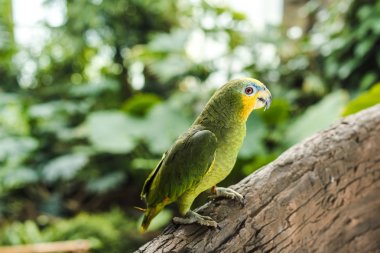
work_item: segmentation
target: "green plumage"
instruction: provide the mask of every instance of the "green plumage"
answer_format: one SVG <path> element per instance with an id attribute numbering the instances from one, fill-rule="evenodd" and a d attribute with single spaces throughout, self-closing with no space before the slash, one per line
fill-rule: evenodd
<path id="1" fill-rule="evenodd" d="M 216 137 L 213 133 L 201 126 L 197 125 L 188 130 L 185 134 L 178 138 L 174 144 L 164 156 L 154 171 L 146 181 L 143 189 L 142 194 L 150 205 L 154 206 L 162 203 L 165 198 L 168 204 L 177 199 L 188 189 L 190 189 L 199 183 L 207 171 L 214 160 L 217 143 Z"/>
<path id="2" fill-rule="evenodd" d="M 256 108 L 247 108 L 256 104 L 256 100 L 260 91 L 259 86 L 263 85 L 259 81 L 247 78 L 229 82 L 217 91 L 207 104 L 205 108 L 189 129 L 181 135 L 164 155 L 155 169 L 149 176 L 144 185 L 141 195 L 145 200 L 147 205 L 142 226 L 143 230 L 147 228 L 152 218 L 166 205 L 174 201 L 178 203 L 181 215 L 185 215 L 189 210 L 195 198 L 202 192 L 214 186 L 225 178 L 232 170 L 246 133 L 246 119 L 244 112 Z M 252 85 L 252 83 L 258 85 L 257 97 L 248 97 L 242 92 L 247 85 Z M 266 97 L 271 96 L 268 90 Z"/>

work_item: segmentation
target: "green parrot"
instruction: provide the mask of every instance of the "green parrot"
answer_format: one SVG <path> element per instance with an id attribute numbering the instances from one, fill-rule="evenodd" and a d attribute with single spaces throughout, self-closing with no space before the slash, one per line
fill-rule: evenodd
<path id="1" fill-rule="evenodd" d="M 145 200 L 147 206 L 144 210 L 144 216 L 141 227 L 142 232 L 147 229 L 152 219 L 167 205 L 173 202 L 178 202 L 179 212 L 182 217 L 173 217 L 173 222 L 179 224 L 188 224 L 195 223 L 211 227 L 217 227 L 217 223 L 210 217 L 198 214 L 190 209 L 195 198 L 205 190 L 211 189 L 212 198 L 223 197 L 234 199 L 244 203 L 244 198 L 240 193 L 228 188 L 216 187 L 216 185 L 229 175 L 236 161 L 237 156 L 246 134 L 246 121 L 252 110 L 264 107 L 269 108 L 272 99 L 270 91 L 260 81 L 250 78 L 244 78 L 229 81 L 215 92 L 193 124 L 185 133 L 181 135 L 163 156 L 159 163 L 146 180 L 140 196 Z"/>

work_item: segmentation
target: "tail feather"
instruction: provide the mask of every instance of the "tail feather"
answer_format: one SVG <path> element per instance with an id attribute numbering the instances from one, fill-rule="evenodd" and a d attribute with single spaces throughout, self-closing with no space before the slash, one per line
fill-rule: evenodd
<path id="1" fill-rule="evenodd" d="M 143 220 L 140 228 L 141 232 L 145 232 L 149 226 L 153 218 L 159 213 L 161 209 L 159 209 L 156 207 L 150 207 L 152 208 L 147 208 L 144 214 Z"/>

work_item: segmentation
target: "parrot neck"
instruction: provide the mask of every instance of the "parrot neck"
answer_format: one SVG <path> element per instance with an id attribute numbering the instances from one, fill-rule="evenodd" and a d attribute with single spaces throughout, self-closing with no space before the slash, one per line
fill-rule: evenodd
<path id="1" fill-rule="evenodd" d="M 222 96 L 216 96 L 211 98 L 200 115 L 198 117 L 195 122 L 195 124 L 199 124 L 205 126 L 210 126 L 219 128 L 222 127 L 229 128 L 242 125 L 245 125 L 247 119 L 241 116 L 242 112 L 243 106 L 240 99 L 238 98 Z"/>

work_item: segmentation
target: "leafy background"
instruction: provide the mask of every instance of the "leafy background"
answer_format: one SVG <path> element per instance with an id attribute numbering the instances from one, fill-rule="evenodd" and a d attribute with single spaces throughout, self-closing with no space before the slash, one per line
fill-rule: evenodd
<path id="1" fill-rule="evenodd" d="M 103 1 L 67 0 L 65 22 L 57 28 L 44 24 L 48 37 L 37 51 L 24 47 L 15 42 L 11 0 L 1 0 L 0 35 L 0 245 L 13 245 L 76 239 L 90 239 L 93 252 L 131 252 L 158 234 L 176 212 L 172 206 L 162 212 L 154 221 L 148 233 L 138 234 L 138 225 L 141 214 L 132 207 L 143 206 L 138 194 L 147 175 L 176 137 L 187 129 L 215 89 L 229 79 L 239 76 L 254 76 L 268 85 L 274 98 L 271 108 L 265 112 L 257 111 L 248 121 L 248 132 L 234 171 L 222 184 L 227 185 L 236 182 L 274 159 L 287 148 L 344 116 L 351 114 L 380 102 L 380 21 L 380 0 L 307 1 L 296 9 L 304 16 L 302 25 L 285 23 L 279 26 L 268 25 L 262 32 L 254 29 L 246 16 L 217 1 L 194 1 L 190 3 L 172 0 L 127 0 Z M 32 63 L 34 71 L 30 74 L 19 66 Z M 202 46 L 214 47 L 217 53 L 209 54 Z M 271 57 L 261 53 L 270 47 Z M 194 46 L 194 38 L 203 43 Z M 284 12 L 285 21 L 292 14 Z M 45 4 L 50 5 L 55 0 L 48 0 Z"/>

